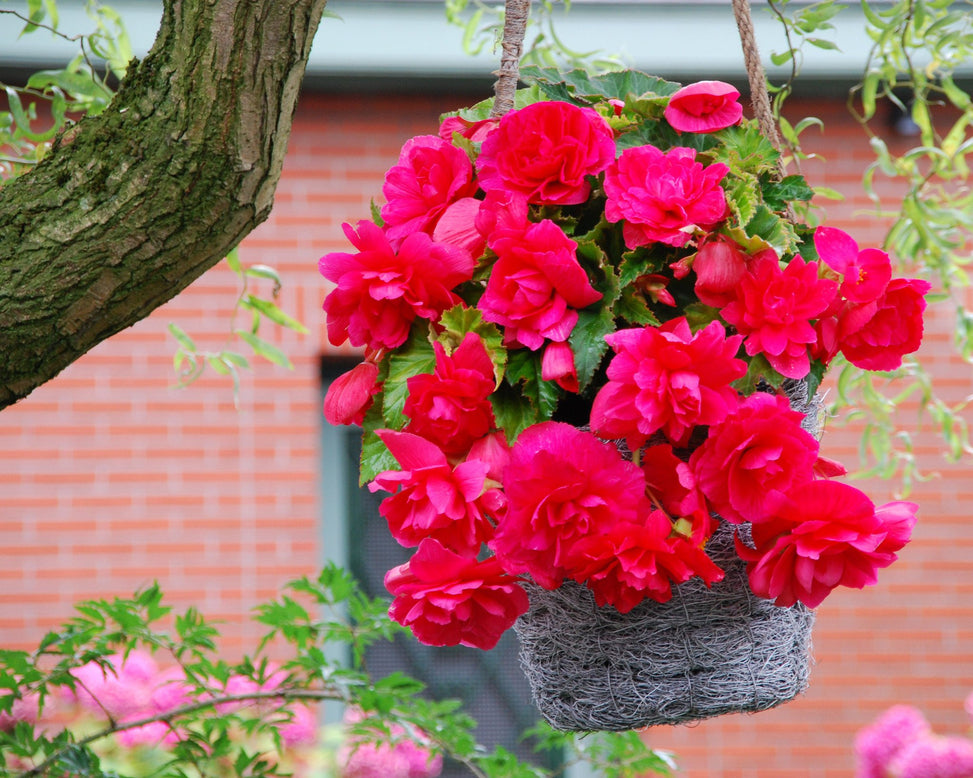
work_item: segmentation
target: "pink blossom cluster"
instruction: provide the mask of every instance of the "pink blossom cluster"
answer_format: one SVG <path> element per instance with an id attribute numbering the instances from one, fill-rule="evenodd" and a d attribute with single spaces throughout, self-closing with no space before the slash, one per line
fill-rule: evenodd
<path id="1" fill-rule="evenodd" d="M 714 151 L 730 132 L 745 132 L 738 91 L 724 83 L 705 80 L 631 109 L 617 98 L 581 105 L 558 100 L 534 102 L 499 119 L 448 117 L 437 135 L 412 138 L 386 177 L 380 219 L 344 228 L 357 253 L 332 252 L 320 259 L 320 271 L 334 286 L 324 302 L 330 341 L 364 347 L 365 361 L 331 384 L 324 413 L 332 424 L 360 424 L 385 453 L 384 466 L 367 472 L 369 489 L 389 493 L 379 508 L 394 538 L 415 555 L 386 576 L 392 616 L 427 644 L 492 647 L 528 606 L 524 578 L 551 589 L 570 579 L 590 587 L 598 604 L 626 612 L 647 598 L 663 602 L 693 575 L 712 585 L 724 576 L 704 550 L 719 521 L 751 528 L 736 544 L 755 593 L 785 608 L 799 602 L 814 608 L 835 588 L 870 585 L 910 539 L 918 506 L 900 501 L 877 506 L 861 491 L 836 479 L 845 469 L 819 453 L 819 444 L 778 388 L 787 379 L 815 383 L 837 354 L 867 370 L 894 370 L 921 342 L 927 282 L 893 277 L 891 258 L 879 249 L 863 248 L 838 228 L 795 226 L 799 244 L 782 254 L 736 217 L 729 198 L 741 173 Z"/>
<path id="2" fill-rule="evenodd" d="M 895 705 L 887 710 L 874 721 L 859 731 L 855 737 L 856 778 L 970 778 L 973 774 L 973 740 L 964 737 L 936 735 L 920 710 L 910 705 Z"/>
<path id="3" fill-rule="evenodd" d="M 435 778 L 442 772 L 443 762 L 442 754 L 435 752 L 428 744 L 428 738 L 416 729 L 408 729 L 400 725 L 393 725 L 388 729 L 392 739 L 375 742 L 353 733 L 347 736 L 337 754 L 338 767 L 343 778 Z M 344 722 L 347 727 L 363 721 L 364 717 L 361 711 L 350 707 L 345 713 Z"/>
<path id="4" fill-rule="evenodd" d="M 20 719 L 36 724 L 52 720 L 60 721 L 80 715 L 101 720 L 109 719 L 121 726 L 115 737 L 120 745 L 129 748 L 144 746 L 165 748 L 174 745 L 185 737 L 178 725 L 159 720 L 137 726 L 131 726 L 142 720 L 160 716 L 208 699 L 272 692 L 286 680 L 286 672 L 272 668 L 263 683 L 241 674 L 230 675 L 224 685 L 202 694 L 188 681 L 182 668 L 175 666 L 160 668 L 153 656 L 144 650 L 134 650 L 124 654 L 114 654 L 71 670 L 75 689 L 65 688 L 60 700 L 46 699 L 43 712 L 38 709 L 38 695 L 30 694 L 15 702 L 10 713 L 0 714 L 0 729 L 9 729 Z M 281 697 L 256 701 L 240 700 L 215 704 L 220 713 L 235 712 L 249 708 L 282 719 L 277 729 L 283 742 L 289 746 L 310 745 L 317 741 L 317 717 L 314 709 L 304 703 L 285 705 Z"/>

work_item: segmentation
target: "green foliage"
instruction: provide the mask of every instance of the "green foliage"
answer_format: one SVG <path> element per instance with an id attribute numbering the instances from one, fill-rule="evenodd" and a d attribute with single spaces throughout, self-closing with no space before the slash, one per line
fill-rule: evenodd
<path id="1" fill-rule="evenodd" d="M 268 321 L 281 327 L 303 334 L 309 332 L 304 325 L 280 309 L 276 303 L 282 288 L 280 276 L 274 268 L 261 264 L 243 266 L 239 259 L 238 252 L 235 248 L 226 258 L 227 265 L 238 277 L 241 287 L 230 318 L 230 329 L 226 347 L 217 351 L 199 349 L 194 340 L 177 324 L 169 323 L 169 330 L 178 343 L 173 356 L 173 366 L 178 378 L 177 387 L 182 388 L 190 385 L 202 376 L 207 368 L 232 379 L 234 404 L 238 403 L 240 386 L 240 369 L 250 369 L 250 361 L 232 345 L 238 340 L 246 344 L 255 355 L 289 370 L 294 369 L 291 360 L 285 352 L 259 334 L 262 323 Z M 258 296 L 251 291 L 255 279 L 271 281 L 270 299 Z M 246 328 L 238 327 L 236 323 L 241 316 L 248 320 Z"/>
<path id="2" fill-rule="evenodd" d="M 88 33 L 68 35 L 59 29 L 59 16 L 56 0 L 26 0 L 26 12 L 0 8 L 0 14 L 25 22 L 21 35 L 38 34 L 41 30 L 78 45 L 78 52 L 63 68 L 33 73 L 22 88 L 0 83 L 7 96 L 8 108 L 0 114 L 0 180 L 21 174 L 42 159 L 52 144 L 86 114 L 97 115 L 107 107 L 114 95 L 112 85 L 123 78 L 133 55 L 128 35 L 120 16 L 113 8 L 96 0 L 86 0 L 85 10 L 94 28 Z"/>
<path id="3" fill-rule="evenodd" d="M 571 48 L 560 38 L 555 29 L 555 14 L 556 0 L 541 0 L 532 4 L 522 58 L 522 65 L 570 68 L 577 67 L 599 71 L 621 67 L 621 62 L 616 56 L 595 51 L 582 52 Z M 491 4 L 482 0 L 446 0 L 445 4 L 447 21 L 462 29 L 462 48 L 468 55 L 475 56 L 485 51 L 499 51 L 504 19 L 504 4 L 500 2 Z M 564 14 L 570 10 L 570 0 L 564 0 L 562 4 Z"/>
<path id="4" fill-rule="evenodd" d="M 0 732 L 0 774 L 3 778 L 68 775 L 95 778 L 156 775 L 189 778 L 281 776 L 289 774 L 337 775 L 334 752 L 347 736 L 359 742 L 396 743 L 407 739 L 462 763 L 478 778 L 553 778 L 554 772 L 523 762 L 501 747 L 489 752 L 475 741 L 475 721 L 461 711 L 457 700 L 428 700 L 422 683 L 399 672 L 373 680 L 364 668 L 366 646 L 392 638 L 401 628 L 386 617 L 387 602 L 365 596 L 347 571 L 330 564 L 316 577 L 303 577 L 289 583 L 278 598 L 256 608 L 254 620 L 265 629 L 255 653 L 230 666 L 218 657 L 217 628 L 194 610 L 174 616 L 156 584 L 129 597 L 79 603 L 75 618 L 47 635 L 33 652 L 0 650 L 0 703 L 0 710 L 10 710 L 14 700 L 40 694 L 51 700 L 82 684 L 69 671 L 94 660 L 112 674 L 111 655 L 149 649 L 161 663 L 179 666 L 192 690 L 189 703 L 136 720 L 117 721 L 106 714 L 85 721 L 46 716 L 43 727 L 24 719 Z M 572 761 L 586 759 L 610 777 L 624 778 L 651 773 L 668 774 L 671 757 L 647 748 L 635 733 L 576 738 L 539 726 L 534 735 L 540 746 L 565 745 Z M 361 710 L 362 718 L 341 731 L 326 727 L 315 751 L 307 753 L 284 745 L 278 728 L 289 721 L 294 704 L 331 700 Z M 180 742 L 169 748 L 120 746 L 117 734 L 160 720 L 180 732 Z M 253 681 L 247 691 L 228 694 L 225 683 L 233 675 Z M 328 646 L 352 646 L 350 663 L 337 661 Z M 266 687 L 273 673 L 280 683 Z"/>

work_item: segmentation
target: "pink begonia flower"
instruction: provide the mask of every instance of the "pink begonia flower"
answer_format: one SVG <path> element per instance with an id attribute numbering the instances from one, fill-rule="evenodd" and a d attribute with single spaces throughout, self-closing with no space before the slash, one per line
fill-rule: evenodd
<path id="1" fill-rule="evenodd" d="M 516 578 L 505 573 L 495 556 L 480 561 L 453 553 L 435 539 L 425 538 L 410 561 L 389 571 L 385 577 L 385 586 L 394 598 L 388 614 L 393 620 L 410 628 L 417 639 L 424 644 L 437 646 L 464 645 L 488 650 L 494 647 L 502 635 L 528 608 L 528 597 Z"/>
<path id="2" fill-rule="evenodd" d="M 909 705 L 895 705 L 887 710 L 872 723 L 858 731 L 855 738 L 854 747 L 856 762 L 856 778 L 888 778 L 888 769 L 893 759 L 905 745 L 931 734 L 931 727 L 919 709 Z"/>
<path id="3" fill-rule="evenodd" d="M 747 547 L 737 537 L 737 552 L 745 561 L 752 590 L 759 596 L 774 600 L 778 606 L 789 607 L 799 600 L 809 607 L 817 607 L 836 586 L 859 588 L 877 583 L 877 570 L 889 566 L 909 538 L 918 506 L 912 503 L 899 502 L 877 509 L 863 492 L 844 483 L 818 480 L 805 483 L 791 490 L 788 502 L 777 510 L 773 518 L 752 526 L 754 548 Z"/>
<path id="4" fill-rule="evenodd" d="M 801 426 L 803 415 L 791 409 L 786 397 L 758 392 L 746 398 L 720 423 L 710 427 L 708 437 L 692 455 L 690 462 L 700 487 L 715 511 L 728 521 L 735 524 L 745 521 L 758 522 L 770 517 L 788 499 L 787 495 L 793 487 L 813 480 L 819 447 L 818 441 Z"/>
<path id="5" fill-rule="evenodd" d="M 602 532 L 592 533 L 578 540 L 571 552 L 571 577 L 580 583 L 585 583 L 592 591 L 598 606 L 612 605 L 619 613 L 627 613 L 647 598 L 660 602 L 667 602 L 672 596 L 671 584 L 684 582 L 693 576 L 693 571 L 672 553 L 669 538 L 673 525 L 662 511 L 654 510 L 640 523 L 626 522 L 613 524 Z"/>
<path id="6" fill-rule="evenodd" d="M 529 225 L 524 233 L 516 237 L 505 234 L 489 243 L 498 256 L 484 292 L 477 304 L 485 320 L 502 325 L 505 329 L 505 344 L 514 346 L 521 345 L 535 351 L 541 348 L 546 340 L 562 343 L 568 339 L 578 319 L 577 311 L 601 299 L 602 294 L 593 288 L 576 257 L 577 244 L 565 235 L 562 229 L 549 219 Z"/>
<path id="7" fill-rule="evenodd" d="M 606 336 L 606 340 L 616 353 L 607 370 L 608 381 L 595 397 L 591 413 L 591 428 L 601 437 L 607 439 L 626 439 L 631 450 L 638 450 L 655 432 L 662 431 L 676 446 L 685 444 L 695 426 L 718 424 L 738 404 L 738 393 L 729 385 L 746 373 L 746 363 L 735 357 L 741 341 L 740 335 L 728 336 L 720 322 L 712 322 L 694 335 L 684 316 L 657 327 L 650 326 L 620 330 Z"/>
<path id="8" fill-rule="evenodd" d="M 512 573 L 529 573 L 538 584 L 549 589 L 557 588 L 568 574 L 572 549 L 579 539 L 591 534 L 603 532 L 616 522 L 638 523 L 650 511 L 643 474 L 636 465 L 623 459 L 616 448 L 591 434 L 561 422 L 544 422 L 527 428 L 513 445 L 503 484 L 508 506 L 490 545 L 506 570 Z"/>
<path id="9" fill-rule="evenodd" d="M 452 141 L 455 133 L 475 143 L 483 141 L 489 133 L 493 131 L 499 124 L 499 119 L 490 118 L 477 121 L 470 121 L 454 115 L 445 119 L 439 127 L 439 137 L 447 141 Z"/>
<path id="10" fill-rule="evenodd" d="M 736 299 L 738 288 L 751 264 L 771 255 L 776 261 L 776 256 L 770 248 L 751 257 L 733 239 L 721 234 L 710 234 L 704 238 L 692 263 L 692 270 L 696 272 L 695 292 L 700 301 L 713 307 L 722 308 Z"/>
<path id="11" fill-rule="evenodd" d="M 491 248 L 496 241 L 502 238 L 516 238 L 522 236 L 530 225 L 529 216 L 529 206 L 525 197 L 519 193 L 502 190 L 495 190 L 487 193 L 481 204 L 475 220 L 476 228 L 483 238 L 489 241 Z"/>
<path id="12" fill-rule="evenodd" d="M 451 355 L 447 355 L 442 344 L 437 341 L 434 345 L 436 362 L 433 374 L 417 374 L 407 379 L 408 396 L 402 412 L 410 419 L 405 431 L 422 437 L 434 443 L 448 455 L 465 454 L 474 442 L 489 433 L 495 426 L 492 406 L 488 398 L 496 386 L 494 366 L 480 337 L 474 333 L 467 333 L 461 343 Z"/>
<path id="13" fill-rule="evenodd" d="M 814 344 L 817 337 L 812 321 L 828 309 L 837 293 L 837 282 L 818 276 L 818 263 L 807 263 L 797 256 L 782 270 L 776 258 L 767 256 L 754 264 L 741 281 L 737 299 L 727 305 L 722 311 L 723 318 L 745 336 L 746 353 L 752 356 L 762 352 L 772 367 L 783 376 L 798 379 L 805 377 L 810 372 L 809 346 Z"/>
<path id="14" fill-rule="evenodd" d="M 665 153 L 651 145 L 627 148 L 607 170 L 604 183 L 607 200 L 604 213 L 610 222 L 623 222 L 623 234 L 626 245 L 633 248 L 658 242 L 677 247 L 685 246 L 696 228 L 708 230 L 724 219 L 727 213 L 726 197 L 720 183 L 730 168 L 720 162 L 705 167 L 696 160 L 696 150 L 678 146 Z"/>
<path id="15" fill-rule="evenodd" d="M 445 454 L 437 445 L 414 434 L 378 429 L 378 434 L 401 466 L 401 471 L 383 471 L 369 485 L 369 490 L 375 492 L 381 489 L 394 493 L 381 502 L 380 513 L 387 519 L 392 536 L 404 547 L 415 547 L 425 538 L 435 538 L 453 552 L 465 557 L 477 557 L 482 543 L 493 537 L 493 526 L 485 513 L 499 507 L 501 497 L 496 490 L 486 488 L 487 464 L 478 460 L 468 460 L 454 467 L 450 465 Z"/>
<path id="16" fill-rule="evenodd" d="M 486 239 L 477 229 L 476 224 L 482 201 L 471 197 L 466 197 L 452 203 L 447 207 L 438 221 L 432 233 L 433 240 L 437 242 L 452 245 L 467 251 L 472 257 L 477 258 L 483 253 L 486 243 Z"/>
<path id="17" fill-rule="evenodd" d="M 550 342 L 545 349 L 542 357 L 541 368 L 541 376 L 543 380 L 554 381 L 568 392 L 578 393 L 579 385 L 573 350 L 569 344 L 565 342 L 560 343 Z"/>
<path id="18" fill-rule="evenodd" d="M 552 205 L 570 205 L 584 202 L 590 194 L 591 186 L 588 177 L 599 175 L 615 158 L 615 148 L 613 132 L 605 120 L 591 108 L 582 108 L 562 101 L 543 101 L 503 115 L 498 127 L 485 138 L 476 162 L 480 187 L 486 192 L 498 189 L 522 193 L 531 204 Z"/>
<path id="19" fill-rule="evenodd" d="M 858 245 L 851 236 L 839 229 L 820 226 L 815 229 L 813 238 L 815 247 L 821 260 L 830 268 L 844 277 L 838 292 L 851 303 L 866 303 L 876 300 L 882 295 L 891 279 L 891 260 L 886 252 L 872 248 L 860 250 Z"/>
<path id="20" fill-rule="evenodd" d="M 378 380 L 379 367 L 373 362 L 365 361 L 338 377 L 329 385 L 324 401 L 323 410 L 326 420 L 333 425 L 361 425 L 367 412 L 372 404 L 374 395 L 381 389 L 381 384 Z"/>
<path id="21" fill-rule="evenodd" d="M 888 774 L 905 778 L 971 778 L 973 774 L 973 740 L 963 737 L 944 737 L 927 734 L 904 744 L 890 763 Z"/>
<path id="22" fill-rule="evenodd" d="M 694 83 L 681 88 L 670 97 L 669 102 L 664 111 L 664 117 L 673 128 L 681 132 L 702 133 L 713 132 L 739 123 L 743 113 L 742 105 L 738 101 L 740 94 L 738 90 L 730 84 L 720 81 L 709 80 Z"/>
<path id="23" fill-rule="evenodd" d="M 923 316 L 926 306 L 925 294 L 932 288 L 927 281 L 916 279 L 893 279 L 879 299 L 873 302 L 851 307 L 842 314 L 837 323 L 836 341 L 843 355 L 853 364 L 865 370 L 891 371 L 899 368 L 905 355 L 915 352 L 921 344 L 923 335 Z"/>
<path id="24" fill-rule="evenodd" d="M 387 236 L 393 241 L 398 241 L 415 232 L 422 231 L 431 233 L 448 206 L 458 200 L 472 196 L 477 188 L 473 178 L 473 168 L 467 153 L 436 136 L 424 135 L 412 138 L 405 143 L 401 151 L 398 164 L 389 169 L 385 177 L 383 192 L 387 202 L 380 210 Z"/>
<path id="25" fill-rule="evenodd" d="M 327 315 L 328 339 L 334 346 L 349 341 L 354 346 L 366 346 L 371 349 L 395 348 L 405 342 L 414 319 L 418 317 L 436 321 L 444 310 L 458 303 L 459 299 L 452 290 L 459 284 L 472 278 L 474 262 L 468 252 L 449 244 L 437 243 L 424 233 L 414 233 L 405 238 L 398 250 L 394 250 L 383 230 L 370 221 L 361 220 L 356 231 L 348 224 L 342 225 L 346 236 L 358 250 L 356 254 L 337 252 L 326 255 L 318 262 L 322 276 L 338 285 L 326 297 L 323 307 Z"/>
<path id="26" fill-rule="evenodd" d="M 716 520 L 711 517 L 710 509 L 689 464 L 676 456 L 670 444 L 661 444 L 648 447 L 642 452 L 641 465 L 646 481 L 647 494 L 655 505 L 665 511 L 670 518 L 677 521 L 681 519 L 688 522 L 691 530 L 690 537 L 697 545 L 705 542 L 716 528 Z"/>
<path id="27" fill-rule="evenodd" d="M 466 459 L 482 461 L 488 466 L 487 478 L 498 483 L 502 482 L 504 473 L 510 461 L 510 447 L 503 431 L 495 431 L 474 442 Z"/>

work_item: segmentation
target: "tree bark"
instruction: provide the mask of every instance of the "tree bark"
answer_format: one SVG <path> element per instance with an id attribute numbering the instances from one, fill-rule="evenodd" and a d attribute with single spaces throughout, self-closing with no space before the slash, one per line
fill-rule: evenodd
<path id="1" fill-rule="evenodd" d="M 183 290 L 268 216 L 283 162 L 298 94 L 310 48 L 327 0 L 167 0 L 160 30 L 152 50 L 141 63 L 133 63 L 111 106 L 101 116 L 84 118 L 33 171 L 0 187 L 0 410 L 23 397 L 101 341 L 136 322 Z"/>

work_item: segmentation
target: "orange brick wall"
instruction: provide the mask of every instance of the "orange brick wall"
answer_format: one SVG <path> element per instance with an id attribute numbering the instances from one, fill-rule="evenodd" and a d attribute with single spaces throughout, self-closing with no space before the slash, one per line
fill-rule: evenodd
<path id="1" fill-rule="evenodd" d="M 0 646 L 27 647 L 69 614 L 74 600 L 125 593 L 157 579 L 178 608 L 192 604 L 225 622 L 227 655 L 252 648 L 257 631 L 246 619 L 251 606 L 274 595 L 289 578 L 315 571 L 322 558 L 318 481 L 320 413 L 318 358 L 327 347 L 320 305 L 325 290 L 315 264 L 321 254 L 347 248 L 339 225 L 368 216 L 369 200 L 380 195 L 382 176 L 410 135 L 434 132 L 438 113 L 470 101 L 461 98 L 328 97 L 308 94 L 302 99 L 273 215 L 241 245 L 241 261 L 274 265 L 285 279 L 281 306 L 312 328 L 308 336 L 268 329 L 267 335 L 294 359 L 293 373 L 262 362 L 244 379 L 237 411 L 228 380 L 211 376 L 184 390 L 173 389 L 171 321 L 180 324 L 204 348 L 222 347 L 237 289 L 235 276 L 224 267 L 215 268 L 153 316 L 99 346 L 31 396 L 0 414 Z M 920 436 L 920 462 L 942 474 L 913 492 L 923 508 L 914 541 L 871 591 L 838 593 L 819 608 L 811 689 L 802 699 L 774 711 L 647 733 L 651 744 L 677 752 L 686 776 L 851 777 L 853 732 L 891 703 L 919 704 L 940 731 L 958 733 L 963 727 L 962 699 L 973 687 L 973 526 L 968 519 L 973 490 L 969 464 L 944 466 L 934 436 Z M 880 240 L 880 224 L 859 214 L 869 203 L 857 190 L 861 169 L 871 159 L 860 132 L 845 118 L 840 102 L 795 105 L 795 115 L 816 114 L 826 121 L 827 135 L 808 138 L 827 158 L 805 168 L 813 182 L 850 193 L 847 203 L 829 206 L 831 224 L 850 230 L 862 244 Z M 925 353 L 956 400 L 971 393 L 973 369 L 947 356 L 952 323 L 942 315 L 931 320 Z M 825 440 L 825 453 L 851 463 L 858 445 L 854 431 L 832 427 Z M 877 502 L 892 498 L 887 483 L 866 486 Z"/>

